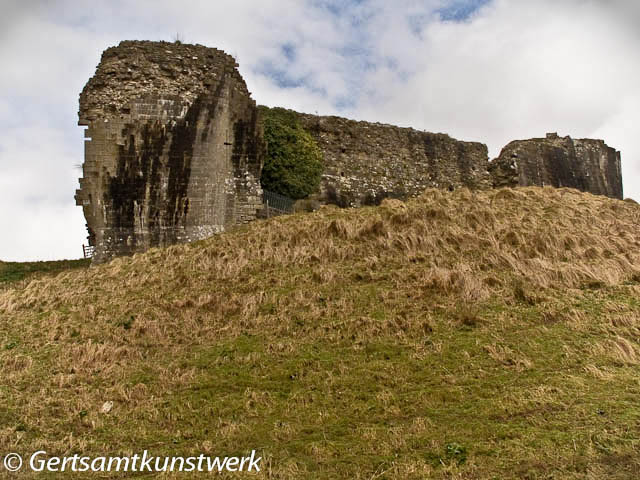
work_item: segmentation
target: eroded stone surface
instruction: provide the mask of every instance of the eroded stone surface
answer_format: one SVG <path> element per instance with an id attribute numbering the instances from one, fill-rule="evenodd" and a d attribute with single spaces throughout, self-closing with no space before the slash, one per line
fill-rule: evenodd
<path id="1" fill-rule="evenodd" d="M 126 41 L 105 51 L 96 72 L 80 94 L 79 124 L 87 126 L 83 175 L 75 200 L 83 207 L 91 244 L 98 262 L 160 246 L 203 239 L 232 225 L 252 221 L 263 207 L 260 181 L 265 145 L 258 111 L 232 57 L 219 50 L 202 46 L 162 42 Z M 349 206 L 376 204 L 386 197 L 407 198 L 430 188 L 455 189 L 461 187 L 476 189 L 537 185 L 573 188 L 622 199 L 620 154 L 600 140 L 561 138 L 552 133 L 545 138 L 512 142 L 490 163 L 484 143 L 458 141 L 444 134 L 428 133 L 389 125 L 296 113 L 303 127 L 314 137 L 323 153 L 324 167 L 320 190 L 313 201 Z"/>
<path id="2" fill-rule="evenodd" d="M 150 247 L 197 240 L 221 231 L 230 225 L 252 221 L 262 206 L 261 190 L 259 182 L 265 148 L 258 111 L 232 57 L 219 50 L 202 46 L 160 42 L 125 41 L 105 51 L 95 73 L 80 94 L 79 124 L 87 126 L 83 172 L 76 198 L 77 204 L 82 205 L 87 223 L 90 244 L 95 246 L 95 261 L 103 261 L 113 257 L 143 251 Z"/>
<path id="3" fill-rule="evenodd" d="M 377 204 L 385 197 L 404 198 L 420 194 L 427 188 L 439 188 L 452 189 L 463 187 L 474 189 L 491 188 L 491 182 L 488 172 L 488 156 L 486 144 L 459 141 L 445 134 L 424 132 L 385 124 L 356 121 L 334 116 L 319 116 L 297 113 L 302 125 L 315 139 L 323 153 L 324 165 L 320 196 L 321 200 L 344 206 L 354 206 Z"/>
<path id="4" fill-rule="evenodd" d="M 539 186 L 569 187 L 596 194 L 622 199 L 623 195 L 620 152 L 606 145 L 603 140 L 583 139 L 573 139 L 569 136 L 561 137 L 552 132 L 545 138 L 513 141 L 504 148 L 498 158 L 492 161 L 489 168 L 492 176 L 494 187 Z"/>

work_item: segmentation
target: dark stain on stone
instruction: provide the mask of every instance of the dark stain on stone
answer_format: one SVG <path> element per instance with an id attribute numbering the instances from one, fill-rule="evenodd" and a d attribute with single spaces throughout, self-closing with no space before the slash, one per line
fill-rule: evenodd
<path id="1" fill-rule="evenodd" d="M 424 142 L 424 150 L 428 164 L 429 168 L 429 172 L 432 174 L 432 178 L 435 180 L 439 179 L 439 171 L 437 163 L 437 152 L 436 148 L 435 143 L 430 135 L 426 135 Z"/>
<path id="2" fill-rule="evenodd" d="M 232 158 L 235 171 L 236 178 L 242 178 L 246 169 L 251 166 L 261 164 L 264 156 L 264 147 L 263 143 L 258 141 L 259 123 L 259 118 L 258 111 L 254 110 L 251 115 L 249 121 L 240 119 L 235 122 L 233 126 L 234 133 Z"/>
<path id="3" fill-rule="evenodd" d="M 81 188 L 76 193 L 76 202 L 83 207 L 91 244 L 96 246 L 95 261 L 101 262 L 118 255 L 126 255 L 152 247 L 200 239 L 235 223 L 245 223 L 255 218 L 260 207 L 259 180 L 263 157 L 264 141 L 256 115 L 257 109 L 232 57 L 219 50 L 197 45 L 126 41 L 105 51 L 100 64 L 80 95 L 79 124 L 88 126 L 86 153 Z M 231 146 L 232 138 L 238 139 L 233 152 L 213 142 L 220 140 Z M 242 178 L 234 178 L 229 162 L 242 174 Z M 225 197 L 221 196 L 234 181 L 237 187 Z M 227 130 L 233 137 L 224 138 Z"/>
<path id="4" fill-rule="evenodd" d="M 571 187 L 583 190 L 584 186 L 582 179 L 574 177 L 573 173 L 575 168 L 579 166 L 574 152 L 560 147 L 552 147 L 544 157 L 544 173 L 546 178 L 541 179 L 547 184 L 551 184 L 555 187 Z"/>
<path id="5" fill-rule="evenodd" d="M 198 129 L 198 123 L 203 105 L 202 97 L 198 97 L 189 108 L 184 118 L 178 121 L 171 131 L 172 137 L 168 155 L 168 175 L 166 199 L 167 204 L 164 210 L 165 226 L 174 227 L 184 224 L 188 211 L 187 194 L 191 171 L 191 165 L 193 154 L 193 148 L 196 140 Z M 175 233 L 175 228 L 170 230 Z"/>
<path id="6" fill-rule="evenodd" d="M 136 212 L 136 207 L 141 209 L 145 203 L 154 205 L 158 187 L 157 167 L 166 139 L 164 130 L 158 122 L 154 124 L 144 124 L 139 134 L 143 143 L 137 148 L 136 139 L 136 129 L 132 125 L 127 128 L 125 144 L 120 146 L 118 150 L 116 176 L 110 178 L 109 186 L 105 191 L 104 202 L 112 204 L 110 224 L 117 230 L 130 230 L 134 228 Z M 146 199 L 147 186 L 150 198 Z M 133 236 L 133 240 L 135 244 L 135 236 Z"/>

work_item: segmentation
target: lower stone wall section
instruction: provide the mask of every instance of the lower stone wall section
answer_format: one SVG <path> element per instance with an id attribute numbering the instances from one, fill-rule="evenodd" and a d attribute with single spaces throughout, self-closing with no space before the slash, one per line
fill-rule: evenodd
<path id="1" fill-rule="evenodd" d="M 459 141 L 445 134 L 425 132 L 383 124 L 358 121 L 333 116 L 327 117 L 296 113 L 302 125 L 313 137 L 324 154 L 324 170 L 320 190 L 320 202 L 334 203 L 344 207 L 377 204 L 385 197 L 405 198 L 419 194 L 427 188 L 438 188 L 455 189 L 461 187 L 473 189 L 484 189 L 492 186 L 488 171 L 488 156 L 486 144 Z"/>

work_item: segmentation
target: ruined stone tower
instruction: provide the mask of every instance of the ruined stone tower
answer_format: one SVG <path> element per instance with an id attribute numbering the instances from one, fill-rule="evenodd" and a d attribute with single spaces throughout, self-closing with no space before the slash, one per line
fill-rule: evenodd
<path id="1" fill-rule="evenodd" d="M 260 180 L 265 148 L 258 111 L 232 57 L 219 50 L 198 45 L 161 42 L 125 41 L 105 51 L 95 73 L 80 94 L 79 125 L 87 126 L 83 172 L 75 202 L 82 206 L 87 223 L 90 244 L 95 247 L 94 261 L 102 262 L 115 256 L 144 251 L 150 247 L 197 240 L 221 231 L 227 226 L 253 220 L 262 205 Z"/>
<path id="2" fill-rule="evenodd" d="M 606 145 L 603 140 L 585 139 L 573 139 L 569 136 L 561 137 L 554 133 L 550 133 L 544 138 L 512 141 L 502 150 L 498 158 L 489 163 L 494 187 L 539 186 L 569 187 L 596 194 L 622 199 L 623 193 L 620 152 Z"/>

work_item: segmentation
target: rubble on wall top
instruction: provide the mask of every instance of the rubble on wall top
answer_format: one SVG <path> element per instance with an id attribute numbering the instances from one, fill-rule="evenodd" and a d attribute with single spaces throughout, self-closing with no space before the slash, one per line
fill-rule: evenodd
<path id="1" fill-rule="evenodd" d="M 313 114 L 297 112 L 292 110 L 284 109 L 294 113 L 306 123 L 307 127 L 311 127 L 311 125 L 316 124 L 327 130 L 347 132 L 352 129 L 361 130 L 371 129 L 384 131 L 386 135 L 391 131 L 424 135 L 446 139 L 454 140 L 461 143 L 474 144 L 483 144 L 481 142 L 465 141 L 458 140 L 445 133 L 441 133 L 428 132 L 424 130 L 419 130 L 412 127 L 405 127 L 379 122 L 372 122 L 361 120 L 355 120 L 333 115 L 327 116 L 322 116 Z"/>
<path id="2" fill-rule="evenodd" d="M 221 50 L 200 45 L 179 43 L 144 41 L 122 41 L 119 45 L 105 50 L 94 75 L 87 84 L 80 95 L 79 124 L 85 124 L 96 119 L 126 113 L 131 100 L 142 97 L 161 94 L 163 98 L 172 97 L 181 98 L 186 105 L 192 103 L 198 95 L 218 84 L 226 75 L 231 75 L 242 90 L 248 92 L 246 85 L 237 69 L 238 65 L 234 58 Z"/>

